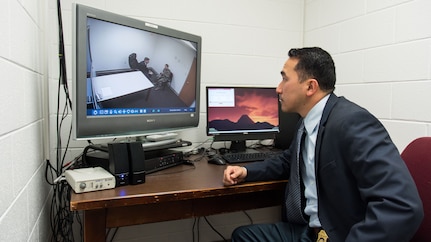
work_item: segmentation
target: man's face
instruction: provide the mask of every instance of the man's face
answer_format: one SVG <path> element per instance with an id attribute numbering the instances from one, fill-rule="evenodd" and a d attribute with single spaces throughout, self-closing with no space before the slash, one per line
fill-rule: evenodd
<path id="1" fill-rule="evenodd" d="M 299 60 L 290 58 L 285 62 L 285 63 L 281 72 L 282 79 L 277 88 L 276 91 L 278 93 L 282 111 L 285 112 L 295 112 L 300 114 L 305 109 L 306 95 L 307 90 L 308 86 L 305 82 L 300 83 L 297 72 L 294 69 Z"/>

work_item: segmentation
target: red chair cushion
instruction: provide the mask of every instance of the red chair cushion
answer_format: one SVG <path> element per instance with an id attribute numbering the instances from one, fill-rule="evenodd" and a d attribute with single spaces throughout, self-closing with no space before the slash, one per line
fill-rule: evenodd
<path id="1" fill-rule="evenodd" d="M 401 156 L 405 162 L 416 184 L 418 191 L 423 203 L 424 212 L 425 216 L 419 229 L 411 241 L 431 241 L 431 137 L 421 137 L 411 142 L 405 149 L 402 153 Z"/>

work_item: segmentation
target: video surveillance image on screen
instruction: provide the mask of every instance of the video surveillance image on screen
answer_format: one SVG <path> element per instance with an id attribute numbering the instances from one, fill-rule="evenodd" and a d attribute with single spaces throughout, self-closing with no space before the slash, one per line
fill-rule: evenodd
<path id="1" fill-rule="evenodd" d="M 120 115 L 174 112 L 179 110 L 184 111 L 194 107 L 195 100 L 193 83 L 196 79 L 191 71 L 196 68 L 196 45 L 191 42 L 120 25 L 88 17 L 87 26 L 88 36 L 87 69 L 89 77 L 87 87 L 88 96 L 87 115 L 91 116 L 106 115 Z M 184 88 L 189 87 L 189 91 Z"/>

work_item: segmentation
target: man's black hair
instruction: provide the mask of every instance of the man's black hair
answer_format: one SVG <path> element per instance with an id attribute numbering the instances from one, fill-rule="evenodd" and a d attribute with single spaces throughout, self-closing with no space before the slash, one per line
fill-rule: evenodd
<path id="1" fill-rule="evenodd" d="M 288 54 L 290 58 L 297 59 L 298 61 L 295 70 L 298 74 L 300 81 L 304 81 L 308 79 L 312 78 L 317 80 L 321 89 L 327 91 L 333 91 L 335 88 L 336 78 L 335 69 L 335 65 L 333 60 L 330 54 L 326 51 L 318 47 L 307 47 L 305 48 L 295 48 L 290 50 Z"/>

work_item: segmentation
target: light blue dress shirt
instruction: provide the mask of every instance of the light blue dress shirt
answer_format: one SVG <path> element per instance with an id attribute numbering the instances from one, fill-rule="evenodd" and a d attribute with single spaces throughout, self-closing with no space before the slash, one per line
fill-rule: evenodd
<path id="1" fill-rule="evenodd" d="M 323 110 L 329 98 L 329 95 L 327 95 L 316 104 L 310 111 L 304 119 L 304 125 L 307 132 L 305 139 L 304 148 L 302 151 L 303 161 L 303 165 L 301 168 L 301 173 L 305 187 L 305 191 L 304 194 L 306 199 L 306 203 L 304 212 L 310 217 L 309 224 L 310 227 L 322 227 L 318 217 L 318 203 L 316 182 L 315 171 L 315 150 L 316 142 L 319 126 L 320 121 L 322 116 Z"/>

